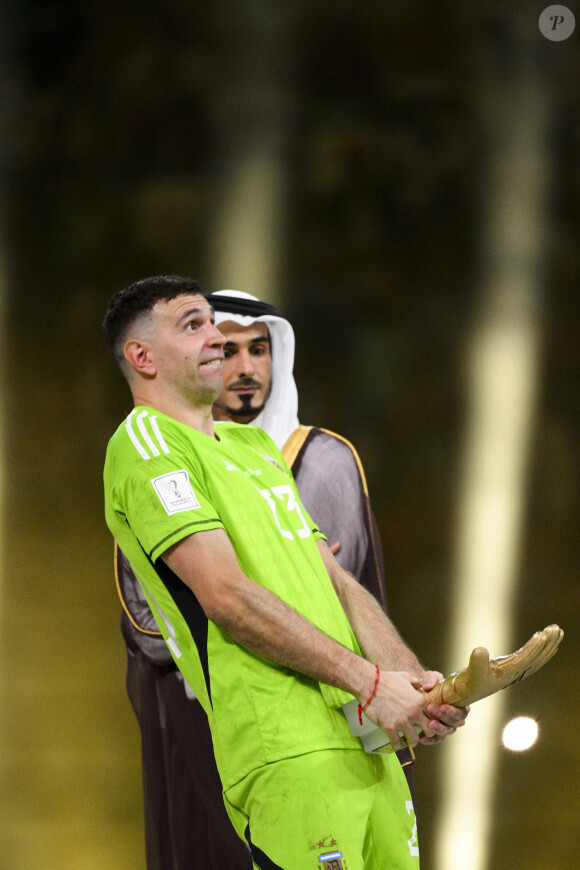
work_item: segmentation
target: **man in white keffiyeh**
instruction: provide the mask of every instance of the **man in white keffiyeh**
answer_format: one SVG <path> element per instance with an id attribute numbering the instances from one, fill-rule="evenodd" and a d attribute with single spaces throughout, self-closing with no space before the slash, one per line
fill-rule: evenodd
<path id="1" fill-rule="evenodd" d="M 206 296 L 215 309 L 216 324 L 228 339 L 225 348 L 226 359 L 232 360 L 226 367 L 225 389 L 214 405 L 214 419 L 230 419 L 259 426 L 267 432 L 281 450 L 291 434 L 298 426 L 298 395 L 293 373 L 295 349 L 295 336 L 291 324 L 277 313 L 274 307 L 262 302 L 249 294 L 233 290 L 223 290 Z M 259 365 L 259 361 L 265 361 L 265 383 L 255 391 L 235 387 L 238 380 L 233 359 L 233 350 L 238 351 L 239 341 L 233 349 L 231 338 L 232 330 L 247 345 L 244 359 Z"/>

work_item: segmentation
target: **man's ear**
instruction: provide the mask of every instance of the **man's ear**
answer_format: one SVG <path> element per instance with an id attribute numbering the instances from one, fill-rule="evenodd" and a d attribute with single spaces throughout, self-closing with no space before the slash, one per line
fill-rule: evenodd
<path id="1" fill-rule="evenodd" d="M 152 358 L 151 349 L 148 342 L 136 339 L 130 339 L 125 343 L 124 350 L 124 356 L 134 370 L 138 373 L 151 377 L 155 375 L 157 370 Z"/>

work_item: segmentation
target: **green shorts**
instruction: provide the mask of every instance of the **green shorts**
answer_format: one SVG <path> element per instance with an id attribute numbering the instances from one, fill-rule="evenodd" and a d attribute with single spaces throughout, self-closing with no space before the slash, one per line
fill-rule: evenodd
<path id="1" fill-rule="evenodd" d="M 237 832 L 251 846 L 255 869 L 263 870 L 419 870 L 419 856 L 414 809 L 404 773 L 395 755 L 372 755 L 358 750 L 327 750 L 283 760 L 257 769 L 224 793 L 226 807 Z"/>

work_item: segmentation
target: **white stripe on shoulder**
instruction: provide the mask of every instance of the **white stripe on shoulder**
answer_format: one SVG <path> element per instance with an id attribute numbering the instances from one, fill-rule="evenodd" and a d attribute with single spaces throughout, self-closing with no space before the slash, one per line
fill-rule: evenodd
<path id="1" fill-rule="evenodd" d="M 144 419 L 148 416 L 148 410 L 143 410 L 137 417 L 137 425 L 142 437 L 153 456 L 159 456 L 160 452 L 154 443 L 151 437 L 145 427 L 145 423 Z"/>
<path id="2" fill-rule="evenodd" d="M 161 451 L 166 454 L 170 454 L 170 450 L 160 430 L 159 424 L 155 415 L 149 417 L 149 410 L 144 410 L 139 413 L 136 418 L 138 434 L 133 427 L 133 416 L 136 412 L 135 408 L 128 417 L 126 421 L 126 430 L 133 444 L 143 459 L 147 460 L 159 456 Z M 152 433 L 152 435 L 148 430 L 146 423 L 149 423 Z"/>
<path id="3" fill-rule="evenodd" d="M 151 458 L 143 446 L 138 439 L 138 438 L 132 427 L 132 418 L 136 410 L 133 410 L 128 416 L 125 424 L 126 430 L 133 444 L 143 459 L 148 460 Z"/>
<path id="4" fill-rule="evenodd" d="M 165 454 L 169 454 L 170 450 L 167 445 L 162 435 L 156 416 L 152 416 L 150 419 L 151 427 L 158 441 L 159 445 Z"/>

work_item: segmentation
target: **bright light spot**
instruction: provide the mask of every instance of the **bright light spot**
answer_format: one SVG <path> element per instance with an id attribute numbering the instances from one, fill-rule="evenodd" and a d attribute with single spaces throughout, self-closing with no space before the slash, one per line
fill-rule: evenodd
<path id="1" fill-rule="evenodd" d="M 536 742 L 538 735 L 538 726 L 535 720 L 529 717 L 517 717 L 509 722 L 504 729 L 502 737 L 503 743 L 506 748 L 515 751 L 523 751 L 528 749 Z"/>
<path id="2" fill-rule="evenodd" d="M 492 656 L 505 655 L 514 642 L 513 625 L 518 603 L 518 587 L 529 451 L 533 429 L 539 367 L 541 307 L 546 252 L 547 195 L 551 165 L 547 145 L 551 107 L 538 66 L 530 77 L 535 58 L 520 41 L 522 63 L 517 61 L 509 81 L 493 83 L 487 93 L 495 109 L 486 116 L 488 141 L 485 182 L 486 200 L 482 212 L 480 264 L 481 300 L 467 358 L 468 412 L 457 519 L 457 546 L 451 606 L 453 630 L 448 659 L 450 671 L 463 667 L 476 642 L 485 645 Z M 442 776 L 440 812 L 436 827 L 436 870 L 490 870 L 495 797 L 501 777 L 498 736 L 503 720 L 504 693 L 497 693 L 474 707 L 465 728 L 441 746 Z M 475 756 L 478 770 L 472 771 Z"/>

